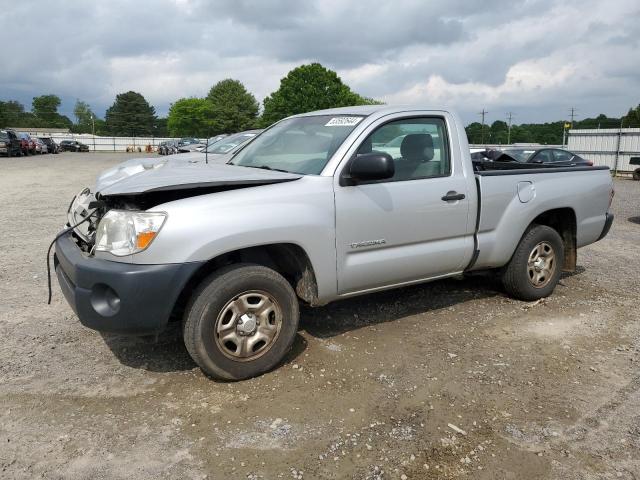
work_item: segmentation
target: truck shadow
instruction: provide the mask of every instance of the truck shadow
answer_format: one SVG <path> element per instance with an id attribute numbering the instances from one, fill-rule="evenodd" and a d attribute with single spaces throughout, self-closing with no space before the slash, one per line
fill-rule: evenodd
<path id="1" fill-rule="evenodd" d="M 329 338 L 343 333 L 372 325 L 394 321 L 404 317 L 427 313 L 457 305 L 475 299 L 480 299 L 503 295 L 498 281 L 491 274 L 466 278 L 460 280 L 450 279 L 365 295 L 339 301 L 320 308 L 302 307 L 300 328 L 305 330 L 311 335 L 318 338 Z"/>
<path id="2" fill-rule="evenodd" d="M 489 298 L 503 295 L 499 281 L 490 275 L 480 275 L 459 280 L 449 279 L 371 294 L 338 301 L 323 307 L 314 308 L 303 306 L 301 310 L 300 330 L 304 330 L 313 337 L 324 339 L 369 326 L 394 321 L 409 316 L 426 313 L 458 305 L 473 300 Z M 169 327 L 156 338 L 129 337 L 103 333 L 101 334 L 107 346 L 122 364 L 134 368 L 163 373 L 192 370 L 197 367 L 189 355 L 182 340 L 180 323 L 169 323 Z M 284 363 L 292 362 L 306 350 L 308 344 L 300 332 L 296 337 L 292 350 L 285 359 Z M 564 273 L 560 280 L 585 272 L 584 267 L 578 267 L 576 272 Z"/>

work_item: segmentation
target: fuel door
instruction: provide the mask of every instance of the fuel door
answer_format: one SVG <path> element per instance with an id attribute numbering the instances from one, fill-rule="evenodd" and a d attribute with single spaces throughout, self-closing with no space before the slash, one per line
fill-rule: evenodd
<path id="1" fill-rule="evenodd" d="M 522 181 L 517 184 L 518 197 L 521 203 L 527 203 L 535 198 L 536 194 L 535 185 L 530 181 Z"/>

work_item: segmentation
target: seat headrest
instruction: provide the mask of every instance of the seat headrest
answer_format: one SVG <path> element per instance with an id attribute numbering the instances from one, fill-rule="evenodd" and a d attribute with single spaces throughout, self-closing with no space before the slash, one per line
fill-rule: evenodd
<path id="1" fill-rule="evenodd" d="M 434 155 L 433 140 L 431 134 L 407 134 L 404 138 L 401 144 L 400 151 L 402 158 L 412 161 L 417 161 L 426 162 L 432 160 Z"/>

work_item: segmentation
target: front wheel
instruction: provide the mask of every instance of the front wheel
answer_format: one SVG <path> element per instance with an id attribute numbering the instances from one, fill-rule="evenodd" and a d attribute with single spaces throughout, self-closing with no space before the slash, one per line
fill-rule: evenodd
<path id="1" fill-rule="evenodd" d="M 632 174 L 633 179 L 637 181 L 640 181 L 640 168 L 639 168 L 635 170 L 634 171 Z"/>
<path id="2" fill-rule="evenodd" d="M 185 312 L 183 333 L 185 344 L 192 358 L 205 373 L 215 378 L 226 380 L 239 380 L 257 376 L 270 370 L 280 362 L 291 348 L 298 328 L 299 314 L 298 299 L 290 284 L 278 272 L 262 266 L 249 264 L 239 264 L 223 268 L 205 279 L 195 292 Z"/>
<path id="3" fill-rule="evenodd" d="M 532 301 L 551 295 L 559 280 L 564 260 L 564 247 L 562 239 L 557 231 L 547 226 L 539 225 L 533 225 L 525 234 L 521 240 L 513 256 L 503 272 L 502 281 L 505 289 L 509 295 L 520 300 Z"/>

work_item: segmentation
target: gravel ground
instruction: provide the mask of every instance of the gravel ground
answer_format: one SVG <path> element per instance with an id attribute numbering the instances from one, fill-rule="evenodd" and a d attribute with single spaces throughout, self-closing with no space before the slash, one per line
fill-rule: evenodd
<path id="1" fill-rule="evenodd" d="M 528 304 L 507 298 L 495 283 L 483 278 L 444 281 L 343 301 L 322 308 L 302 310 L 301 328 L 293 351 L 282 367 L 262 377 L 239 383 L 218 383 L 208 379 L 194 366 L 174 328 L 156 342 L 99 334 L 81 326 L 54 283 L 53 305 L 46 306 L 45 253 L 49 242 L 64 222 L 64 212 L 71 198 L 82 186 L 91 185 L 98 172 L 132 155 L 116 154 L 64 154 L 20 159 L 0 159 L 0 365 L 0 478 L 275 479 L 279 478 L 374 479 L 482 478 L 635 479 L 640 477 L 640 360 L 638 296 L 640 292 L 640 182 L 616 180 L 615 223 L 607 239 L 579 251 L 579 272 L 564 277 L 552 298 Z"/>

